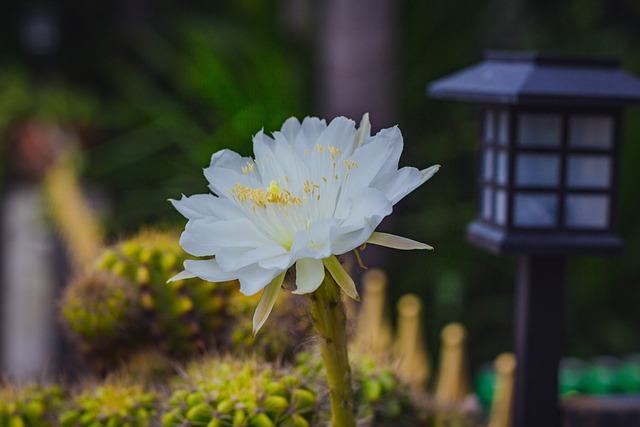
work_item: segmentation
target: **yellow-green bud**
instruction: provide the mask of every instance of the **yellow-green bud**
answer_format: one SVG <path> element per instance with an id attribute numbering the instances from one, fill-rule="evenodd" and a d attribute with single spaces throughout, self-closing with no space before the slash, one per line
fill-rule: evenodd
<path id="1" fill-rule="evenodd" d="M 213 411 L 211 407 L 203 403 L 201 403 L 194 406 L 187 411 L 186 417 L 190 422 L 197 423 L 205 423 L 209 421 L 213 416 Z"/>
<path id="2" fill-rule="evenodd" d="M 289 405 L 289 401 L 284 397 L 277 395 L 272 395 L 265 398 L 263 402 L 263 407 L 266 412 L 269 413 L 272 417 L 276 417 L 283 413 L 288 409 Z"/>
<path id="3" fill-rule="evenodd" d="M 259 413 L 251 418 L 249 422 L 250 427 L 274 427 L 275 425 L 273 421 L 264 413 Z"/>

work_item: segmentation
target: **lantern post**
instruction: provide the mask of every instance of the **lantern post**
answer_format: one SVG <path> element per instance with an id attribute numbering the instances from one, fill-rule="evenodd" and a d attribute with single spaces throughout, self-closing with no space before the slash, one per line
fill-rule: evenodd
<path id="1" fill-rule="evenodd" d="M 489 51 L 482 62 L 429 84 L 428 93 L 433 98 L 473 101 L 481 104 L 478 161 L 476 219 L 467 227 L 467 238 L 473 244 L 496 255 L 513 254 L 519 256 L 515 304 L 515 352 L 517 358 L 514 423 L 516 427 L 560 426 L 558 398 L 558 370 L 564 333 L 565 273 L 566 257 L 574 255 L 613 255 L 622 252 L 623 242 L 614 232 L 617 200 L 622 117 L 624 105 L 640 102 L 640 80 L 624 72 L 616 59 L 532 53 Z"/>

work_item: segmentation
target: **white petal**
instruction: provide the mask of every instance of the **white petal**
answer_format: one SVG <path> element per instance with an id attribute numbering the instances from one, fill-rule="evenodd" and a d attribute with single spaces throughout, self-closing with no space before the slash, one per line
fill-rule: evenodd
<path id="1" fill-rule="evenodd" d="M 271 282 L 275 277 L 283 272 L 282 270 L 269 269 L 265 269 L 256 264 L 250 265 L 237 271 L 238 277 L 240 284 L 240 292 L 248 296 L 253 295 L 258 292 Z"/>
<path id="2" fill-rule="evenodd" d="M 369 142 L 376 140 L 386 141 L 389 148 L 387 154 L 386 160 L 378 172 L 378 176 L 397 170 L 400 158 L 403 148 L 403 138 L 399 128 L 395 126 L 393 127 L 380 130 Z"/>
<path id="3" fill-rule="evenodd" d="M 256 248 L 240 248 L 224 247 L 219 249 L 216 255 L 216 259 L 219 265 L 223 270 L 228 271 L 244 267 L 250 264 L 258 263 L 262 261 L 282 256 L 289 253 L 286 249 L 278 245 L 264 245 Z"/>
<path id="4" fill-rule="evenodd" d="M 197 277 L 197 276 L 190 272 L 186 270 L 184 270 L 170 278 L 167 282 L 171 282 L 186 279 Z"/>
<path id="5" fill-rule="evenodd" d="M 373 187 L 377 188 L 385 194 L 394 205 L 404 197 L 432 177 L 439 169 L 440 165 L 435 165 L 421 171 L 412 167 L 405 167 L 393 173 L 377 178 L 372 184 Z"/>
<path id="6" fill-rule="evenodd" d="M 342 117 L 335 117 L 329 124 L 326 130 L 319 136 L 317 143 L 326 148 L 330 145 L 342 151 L 345 156 L 349 155 L 355 150 L 356 136 L 355 121 Z"/>
<path id="7" fill-rule="evenodd" d="M 244 213 L 235 205 L 227 199 L 214 196 L 210 194 L 198 194 L 189 197 L 182 195 L 181 200 L 176 200 L 170 199 L 170 201 L 177 210 L 184 216 L 189 219 L 200 219 L 204 218 L 219 219 L 229 219 L 238 218 L 238 216 L 244 216 Z"/>
<path id="8" fill-rule="evenodd" d="M 266 321 L 272 310 L 280 291 L 286 272 L 283 272 L 272 280 L 264 289 L 261 296 L 253 317 L 253 335 L 256 335 Z"/>
<path id="9" fill-rule="evenodd" d="M 374 139 L 367 144 L 361 147 L 353 153 L 349 160 L 354 161 L 357 167 L 352 167 L 349 171 L 349 178 L 344 181 L 342 190 L 341 199 L 349 198 L 358 193 L 361 189 L 366 188 L 371 184 L 380 173 L 388 159 L 394 156 L 394 152 L 402 149 L 397 142 L 381 138 Z"/>
<path id="10" fill-rule="evenodd" d="M 310 258 L 305 258 L 297 260 L 296 264 L 296 289 L 291 293 L 298 294 L 304 294 L 313 292 L 322 284 L 325 274 L 323 262 L 322 260 Z"/>
<path id="11" fill-rule="evenodd" d="M 251 221 L 245 218 L 226 221 L 221 220 L 213 222 L 205 220 L 192 220 L 188 222 L 181 236 L 180 243 L 184 250 L 195 256 L 206 256 L 216 254 L 219 248 L 226 247 L 258 247 L 267 244 L 271 244 L 274 242 L 262 234 L 254 225 Z"/>
<path id="12" fill-rule="evenodd" d="M 212 191 L 221 197 L 229 198 L 229 190 L 233 188 L 237 183 L 250 188 L 257 188 L 261 186 L 261 182 L 259 172 L 254 169 L 254 172 L 244 174 L 242 168 L 254 163 L 253 159 L 246 157 L 242 157 L 238 154 L 230 150 L 225 149 L 215 153 L 212 157 L 210 166 L 204 170 L 204 174 L 209 182 L 209 186 Z"/>
<path id="13" fill-rule="evenodd" d="M 422 249 L 433 250 L 432 246 L 400 236 L 375 231 L 367 241 L 367 243 L 403 250 L 409 250 Z"/>
<path id="14" fill-rule="evenodd" d="M 186 260 L 184 263 L 185 270 L 202 279 L 213 282 L 222 282 L 236 279 L 239 276 L 234 272 L 226 272 L 221 270 L 215 259 L 210 259 L 208 260 Z"/>
<path id="15" fill-rule="evenodd" d="M 326 130 L 327 126 L 325 120 L 322 120 L 316 117 L 306 117 L 301 124 L 301 128 L 296 138 L 294 145 L 295 151 L 300 154 L 304 153 L 305 150 L 311 150 L 315 145 L 320 135 Z"/>
<path id="16" fill-rule="evenodd" d="M 288 140 L 289 144 L 294 144 L 296 138 L 301 128 L 301 124 L 298 119 L 294 117 L 291 117 L 285 121 L 282 126 L 280 131 L 284 137 Z"/>
<path id="17" fill-rule="evenodd" d="M 296 233 L 293 243 L 290 250 L 292 259 L 312 258 L 317 259 L 321 259 L 330 256 L 332 252 L 331 240 L 334 233 L 334 229 L 341 223 L 336 219 L 325 219 L 312 222 L 309 230 L 302 230 Z"/>
<path id="18" fill-rule="evenodd" d="M 324 265 L 336 282 L 348 296 L 355 300 L 359 300 L 360 298 L 356 289 L 355 283 L 340 263 L 336 257 L 332 255 L 332 256 L 323 260 Z"/>
<path id="19" fill-rule="evenodd" d="M 390 202 L 379 190 L 368 188 L 361 191 L 359 195 L 350 200 L 346 206 L 347 216 L 340 226 L 332 236 L 332 245 L 333 253 L 340 254 L 348 252 L 360 246 L 369 238 L 371 234 L 384 218 L 392 212 L 392 206 Z"/>
<path id="20" fill-rule="evenodd" d="M 281 255 L 263 259 L 258 262 L 259 267 L 266 269 L 286 270 L 292 265 L 291 254 L 288 252 Z"/>

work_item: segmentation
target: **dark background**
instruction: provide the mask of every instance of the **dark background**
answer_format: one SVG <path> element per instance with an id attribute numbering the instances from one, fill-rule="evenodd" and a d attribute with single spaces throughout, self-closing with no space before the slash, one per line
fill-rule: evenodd
<path id="1" fill-rule="evenodd" d="M 377 0 L 362 8 L 362 0 L 300 1 L 217 0 L 213 1 L 124 0 L 60 1 L 4 0 L 0 5 L 0 130 L 5 182 L 11 182 L 15 159 L 11 155 L 11 134 L 25 120 L 51 120 L 79 131 L 85 148 L 83 181 L 105 193 L 110 205 L 102 217 L 112 240 L 149 225 L 182 226 L 184 221 L 165 200 L 207 190 L 202 171 L 213 152 L 225 147 L 250 155 L 251 136 L 261 129 L 276 131 L 287 117 L 332 114 L 344 105 L 331 104 L 329 86 L 378 75 L 388 84 L 376 101 L 389 108 L 371 116 L 374 130 L 397 123 L 405 136 L 404 164 L 425 167 L 437 162 L 444 166 L 434 179 L 401 202 L 386 227 L 402 235 L 433 244 L 437 251 L 429 254 L 386 251 L 373 259 L 389 272 L 391 304 L 407 291 L 419 294 L 425 302 L 425 323 L 431 350 L 436 351 L 440 327 L 449 321 L 461 321 L 469 330 L 469 355 L 474 367 L 512 348 L 514 258 L 490 256 L 464 241 L 464 227 L 474 217 L 475 142 L 477 125 L 475 105 L 426 99 L 427 83 L 481 60 L 484 49 L 504 49 L 619 56 L 626 71 L 640 76 L 640 3 L 635 0 L 517 0 Z M 627 244 L 624 255 L 616 258 L 575 257 L 569 260 L 566 355 L 588 358 L 599 354 L 624 355 L 640 351 L 640 222 L 636 211 L 637 185 L 640 180 L 640 114 L 637 108 L 627 111 L 624 128 L 617 229 Z M 349 44 L 349 37 L 336 39 L 335 29 L 356 28 L 359 21 L 367 19 L 365 45 Z M 349 75 L 348 68 L 326 66 L 342 51 L 349 61 L 364 63 L 360 76 Z M 354 92 L 347 102 L 363 100 L 376 91 L 375 86 L 367 93 Z M 360 54 L 386 59 L 370 68 Z M 377 55 L 378 44 L 389 48 Z"/>

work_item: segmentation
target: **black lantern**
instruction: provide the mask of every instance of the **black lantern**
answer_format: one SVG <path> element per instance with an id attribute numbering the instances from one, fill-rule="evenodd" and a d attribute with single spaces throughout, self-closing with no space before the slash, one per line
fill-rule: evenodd
<path id="1" fill-rule="evenodd" d="M 429 94 L 433 97 L 476 101 L 482 103 L 480 141 L 477 219 L 468 227 L 468 238 L 474 243 L 495 253 L 560 254 L 594 254 L 619 252 L 623 243 L 614 233 L 614 224 L 620 144 L 620 125 L 623 104 L 640 101 L 640 82 L 622 71 L 617 60 L 506 52 L 489 52 L 482 63 L 435 82 L 429 86 Z"/>
<path id="2" fill-rule="evenodd" d="M 622 251 L 622 241 L 614 234 L 614 227 L 623 106 L 640 101 L 640 81 L 622 71 L 617 60 L 529 53 L 489 52 L 481 63 L 434 82 L 428 87 L 431 97 L 481 102 L 481 112 L 479 144 L 478 205 L 476 218 L 467 228 L 469 241 L 495 254 L 520 254 L 516 290 L 515 348 L 518 364 L 516 372 L 514 424 L 519 427 L 560 426 L 558 398 L 558 365 L 562 353 L 564 296 L 565 256 L 577 254 L 613 254 Z"/>

